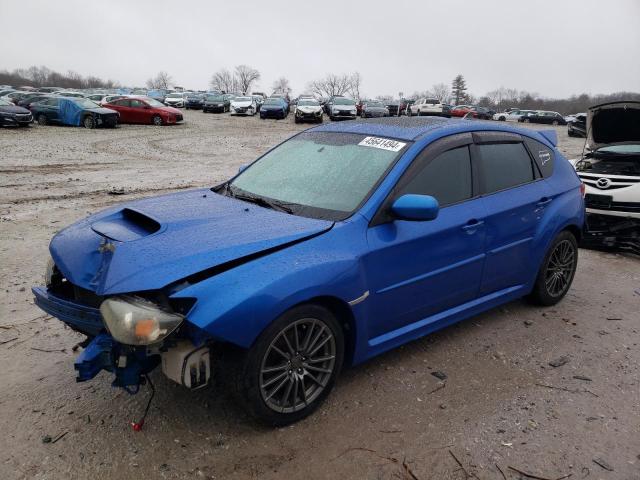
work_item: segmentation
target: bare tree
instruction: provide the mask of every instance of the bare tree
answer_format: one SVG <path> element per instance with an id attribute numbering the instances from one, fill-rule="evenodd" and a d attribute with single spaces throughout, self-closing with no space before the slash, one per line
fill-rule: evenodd
<path id="1" fill-rule="evenodd" d="M 361 95 L 360 88 L 362 80 L 361 74 L 358 72 L 354 72 L 350 77 L 350 82 L 349 91 L 352 97 L 357 100 L 360 100 Z"/>
<path id="2" fill-rule="evenodd" d="M 281 77 L 275 81 L 272 86 L 273 92 L 276 93 L 289 94 L 291 91 L 290 83 L 288 79 L 284 77 Z"/>
<path id="3" fill-rule="evenodd" d="M 165 71 L 160 71 L 156 76 L 147 80 L 146 85 L 149 89 L 169 89 L 171 84 L 173 81 L 172 77 Z"/>
<path id="4" fill-rule="evenodd" d="M 238 87 L 242 94 L 246 94 L 250 91 L 251 87 L 261 76 L 259 71 L 249 66 L 245 65 L 239 65 L 235 67 L 235 75 Z"/>
<path id="5" fill-rule="evenodd" d="M 213 74 L 210 83 L 211 88 L 223 92 L 230 92 L 235 90 L 235 80 L 233 75 L 227 69 L 222 69 Z"/>
<path id="6" fill-rule="evenodd" d="M 310 82 L 308 88 L 316 97 L 325 97 L 327 98 L 338 95 L 343 95 L 352 89 L 352 80 L 351 75 L 344 75 L 328 74 L 325 78 Z"/>
<path id="7" fill-rule="evenodd" d="M 429 93 L 431 97 L 437 99 L 442 103 L 448 104 L 450 100 L 451 96 L 451 92 L 448 85 L 443 83 L 433 84 Z"/>

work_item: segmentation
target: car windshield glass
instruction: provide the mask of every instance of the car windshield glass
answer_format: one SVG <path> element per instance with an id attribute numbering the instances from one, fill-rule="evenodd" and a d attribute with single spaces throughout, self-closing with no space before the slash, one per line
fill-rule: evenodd
<path id="1" fill-rule="evenodd" d="M 282 103 L 282 101 L 278 99 L 269 98 L 271 99 L 267 99 L 264 103 L 266 105 L 281 105 Z"/>
<path id="2" fill-rule="evenodd" d="M 145 98 L 144 101 L 148 104 L 153 107 L 164 107 L 164 104 L 152 98 Z"/>
<path id="3" fill-rule="evenodd" d="M 299 106 L 319 106 L 319 102 L 318 102 L 314 100 L 300 100 L 298 103 Z"/>
<path id="4" fill-rule="evenodd" d="M 100 108 L 100 106 L 91 100 L 78 98 L 73 100 L 75 104 L 83 108 L 89 109 Z"/>
<path id="5" fill-rule="evenodd" d="M 345 98 L 335 98 L 334 100 L 334 104 L 337 105 L 355 105 L 355 102 L 352 100 Z"/>
<path id="6" fill-rule="evenodd" d="M 182 98 L 183 96 L 183 94 L 177 93 L 172 93 L 167 95 L 167 98 Z"/>
<path id="7" fill-rule="evenodd" d="M 252 101 L 252 98 L 250 97 L 236 97 L 234 100 L 234 102 L 248 102 Z"/>
<path id="8" fill-rule="evenodd" d="M 378 102 L 370 102 L 366 104 L 366 107 L 369 108 L 375 107 L 376 108 L 381 108 L 385 106 L 382 103 Z"/>
<path id="9" fill-rule="evenodd" d="M 619 145 L 604 147 L 597 150 L 598 153 L 606 153 L 627 154 L 640 154 L 640 145 L 634 144 L 629 144 L 627 145 Z"/>
<path id="10" fill-rule="evenodd" d="M 227 192 L 232 195 L 250 196 L 284 205 L 294 214 L 337 221 L 348 217 L 361 205 L 405 148 L 408 143 L 384 138 L 368 137 L 364 135 L 330 132 L 310 132 L 301 134 L 278 146 L 240 174 L 228 186 Z"/>
<path id="11" fill-rule="evenodd" d="M 208 95 L 206 98 L 207 101 L 212 102 L 222 102 L 226 99 L 222 96 L 216 95 Z"/>
<path id="12" fill-rule="evenodd" d="M 435 99 L 427 99 L 426 98 L 425 103 L 428 104 L 434 105 L 439 103 L 439 100 Z"/>

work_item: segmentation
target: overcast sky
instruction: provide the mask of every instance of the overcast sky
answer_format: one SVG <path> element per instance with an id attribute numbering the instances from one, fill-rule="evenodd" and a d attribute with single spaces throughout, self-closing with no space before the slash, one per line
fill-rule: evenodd
<path id="1" fill-rule="evenodd" d="M 269 91 L 274 80 L 282 75 L 289 79 L 295 93 L 303 92 L 308 82 L 330 73 L 360 72 L 363 79 L 362 92 L 368 96 L 408 94 L 441 82 L 449 84 L 458 72 L 465 76 L 470 93 L 481 95 L 500 86 L 532 91 L 548 97 L 561 97 L 576 93 L 610 93 L 616 91 L 640 91 L 640 0 L 419 0 L 319 1 L 269 0 L 163 1 L 121 0 L 0 0 L 3 40 L 0 49 L 0 70 L 41 64 L 62 72 L 70 70 L 112 79 L 129 86 L 141 86 L 160 70 L 168 71 L 178 85 L 196 89 L 205 89 L 213 72 L 245 63 L 258 69 L 263 75 L 256 90 Z"/>

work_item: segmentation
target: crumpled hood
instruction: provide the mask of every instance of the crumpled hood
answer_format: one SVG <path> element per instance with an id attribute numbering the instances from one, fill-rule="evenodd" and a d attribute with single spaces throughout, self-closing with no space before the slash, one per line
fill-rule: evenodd
<path id="1" fill-rule="evenodd" d="M 237 108 L 244 108 L 249 107 L 253 104 L 252 103 L 251 101 L 233 101 L 235 102 L 231 102 L 231 106 Z"/>
<path id="2" fill-rule="evenodd" d="M 313 236 L 332 228 L 333 222 L 295 216 L 261 207 L 217 194 L 208 189 L 202 189 L 156 197 L 127 203 L 84 219 L 59 232 L 51 241 L 50 250 L 57 267 L 67 279 L 76 285 L 102 295 L 158 289 L 196 273 Z"/>
<path id="3" fill-rule="evenodd" d="M 305 113 L 314 113 L 318 112 L 322 110 L 322 106 L 298 106 L 297 109 L 302 112 Z"/>
<path id="4" fill-rule="evenodd" d="M 618 101 L 590 107 L 587 113 L 586 130 L 587 128 L 587 147 L 591 150 L 596 150 L 603 147 L 609 146 L 629 144 L 640 144 L 640 102 L 634 101 Z"/>
<path id="5" fill-rule="evenodd" d="M 87 109 L 87 110 L 97 114 L 103 115 L 112 114 L 118 114 L 118 112 L 112 109 L 101 107 L 97 108 L 93 108 Z"/>

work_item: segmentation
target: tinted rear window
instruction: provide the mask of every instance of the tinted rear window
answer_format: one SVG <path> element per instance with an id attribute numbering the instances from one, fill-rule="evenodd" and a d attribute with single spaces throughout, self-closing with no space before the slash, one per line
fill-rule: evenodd
<path id="1" fill-rule="evenodd" d="M 436 198 L 441 207 L 471 198 L 472 194 L 472 181 L 471 164 L 468 146 L 464 146 L 444 152 L 433 159 L 419 172 L 413 178 L 402 191 L 402 194 L 419 194 L 430 195 Z"/>
<path id="2" fill-rule="evenodd" d="M 478 145 L 479 157 L 479 161 L 483 174 L 483 193 L 490 193 L 506 189 L 530 182 L 534 180 L 534 172 L 532 163 L 528 153 L 522 143 L 504 143 L 502 144 L 484 144 Z"/>

